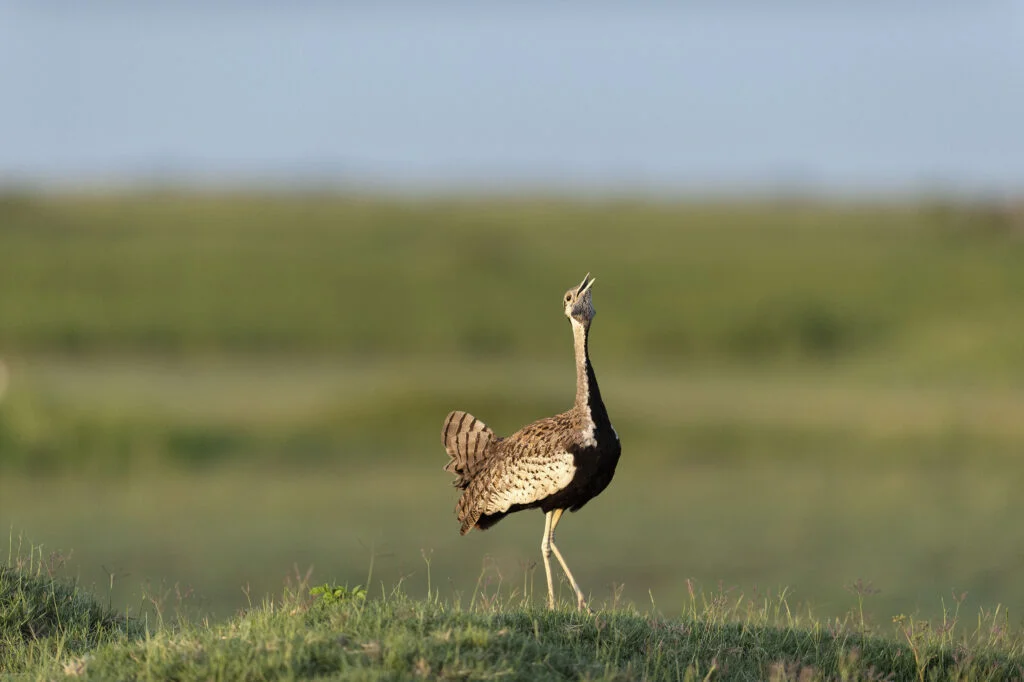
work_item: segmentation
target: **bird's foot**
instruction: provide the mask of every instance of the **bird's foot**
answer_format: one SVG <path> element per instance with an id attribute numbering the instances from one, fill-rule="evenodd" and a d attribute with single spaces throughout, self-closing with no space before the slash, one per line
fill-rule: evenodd
<path id="1" fill-rule="evenodd" d="M 578 610 L 585 612 L 589 615 L 593 615 L 593 611 L 587 604 L 585 600 L 582 596 L 578 596 Z"/>

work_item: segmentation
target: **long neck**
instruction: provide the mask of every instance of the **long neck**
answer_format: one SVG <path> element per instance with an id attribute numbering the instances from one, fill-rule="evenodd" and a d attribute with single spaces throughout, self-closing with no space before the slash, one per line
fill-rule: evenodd
<path id="1" fill-rule="evenodd" d="M 574 337 L 574 342 L 577 384 L 575 406 L 577 411 L 588 415 L 593 422 L 597 424 L 607 421 L 607 415 L 600 394 L 595 374 L 589 358 L 588 347 L 588 329 L 575 320 L 571 320 Z"/>

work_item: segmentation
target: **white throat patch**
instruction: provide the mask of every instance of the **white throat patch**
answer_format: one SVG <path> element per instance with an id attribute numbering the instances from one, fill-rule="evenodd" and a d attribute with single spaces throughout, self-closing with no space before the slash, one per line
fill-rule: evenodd
<path id="1" fill-rule="evenodd" d="M 595 437 L 595 430 L 596 426 L 591 417 L 588 409 L 586 414 L 588 426 L 580 432 L 583 440 L 583 444 L 588 447 L 594 447 L 597 445 L 597 441 Z"/>

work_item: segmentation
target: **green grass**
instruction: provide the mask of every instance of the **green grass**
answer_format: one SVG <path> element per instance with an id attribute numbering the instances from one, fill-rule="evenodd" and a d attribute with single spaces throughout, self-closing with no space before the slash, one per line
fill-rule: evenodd
<path id="1" fill-rule="evenodd" d="M 0 525 L 72 551 L 68 568 L 117 612 L 141 613 L 181 594 L 191 622 L 238 623 L 237 610 L 278 591 L 282 576 L 311 567 L 318 582 L 362 583 L 372 556 L 378 583 L 401 584 L 410 608 L 451 617 L 461 594 L 465 618 L 484 617 L 467 604 L 483 564 L 506 585 L 530 584 L 535 575 L 542 522 L 537 514 L 515 515 L 490 532 L 458 537 L 438 431 L 449 409 L 468 409 L 502 434 L 571 404 L 573 385 L 569 332 L 556 297 L 589 270 L 598 276 L 592 356 L 625 453 L 612 487 L 561 526 L 559 542 L 583 587 L 597 601 L 662 605 L 673 618 L 690 599 L 685 579 L 747 592 L 790 586 L 792 597 L 830 623 L 858 601 L 844 586 L 868 579 L 882 590 L 867 599 L 873 633 L 901 614 L 940 619 L 943 595 L 968 591 L 970 605 L 1006 604 L 1014 619 L 1024 606 L 1022 581 L 1024 450 L 1024 236 L 1019 206 L 656 203 L 542 200 L 385 200 L 321 195 L 273 196 L 232 195 L 0 196 L 0 355 L 10 368 L 10 383 L 0 405 Z M 422 555 L 432 556 L 434 581 L 454 596 L 446 604 L 428 602 Z M 684 665 L 703 678 L 709 662 L 698 656 Z M 157 642 L 189 632 L 153 628 Z M 444 661 L 423 654 L 434 673 Z"/>
<path id="2" fill-rule="evenodd" d="M 278 600 L 265 599 L 222 623 L 166 617 L 163 604 L 154 600 L 144 619 L 123 619 L 33 561 L 25 565 L 0 567 L 0 672 L 26 679 L 76 678 L 106 680 L 370 679 L 651 680 L 1010 680 L 1024 675 L 1024 640 L 999 609 L 961 617 L 959 601 L 950 603 L 941 620 L 930 622 L 902 616 L 878 633 L 866 625 L 863 610 L 853 610 L 842 618 L 823 620 L 791 606 L 784 592 L 770 595 L 691 591 L 683 608 L 670 614 L 607 603 L 593 617 L 562 607 L 554 611 L 537 609 L 524 590 L 480 583 L 470 597 L 444 600 L 434 590 L 424 599 L 411 599 L 399 586 L 376 593 L 334 586 L 313 590 L 299 577 Z M 855 585 L 861 596 L 870 592 L 870 585 Z"/>

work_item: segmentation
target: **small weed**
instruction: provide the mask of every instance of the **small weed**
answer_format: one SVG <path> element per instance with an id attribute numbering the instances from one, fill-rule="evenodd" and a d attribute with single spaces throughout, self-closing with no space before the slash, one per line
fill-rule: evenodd
<path id="1" fill-rule="evenodd" d="M 367 593 L 365 588 L 360 585 L 350 588 L 347 586 L 332 585 L 328 583 L 311 588 L 309 592 L 310 596 L 315 597 L 319 597 L 319 603 L 326 606 L 330 606 L 349 601 L 365 601 Z"/>

